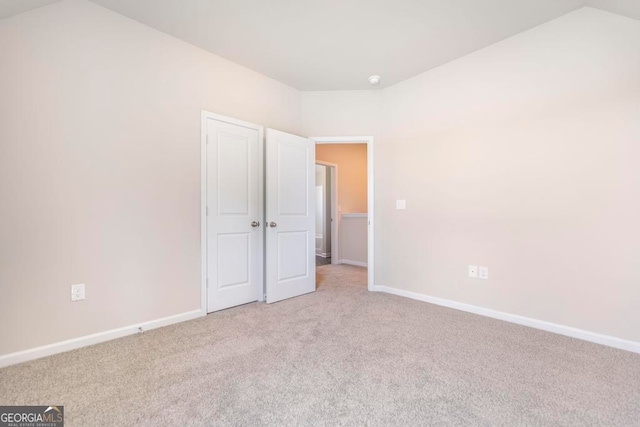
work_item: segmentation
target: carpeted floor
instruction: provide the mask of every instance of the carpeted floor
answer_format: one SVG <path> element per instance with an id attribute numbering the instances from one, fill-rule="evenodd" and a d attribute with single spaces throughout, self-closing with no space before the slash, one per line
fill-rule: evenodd
<path id="1" fill-rule="evenodd" d="M 223 311 L 203 318 L 0 370 L 0 404 L 64 404 L 67 426 L 121 425 L 464 425 L 627 426 L 640 425 L 640 355 L 395 296 L 366 292 L 366 269 L 343 265 L 318 267 L 318 292 L 271 305 L 257 303 Z"/>

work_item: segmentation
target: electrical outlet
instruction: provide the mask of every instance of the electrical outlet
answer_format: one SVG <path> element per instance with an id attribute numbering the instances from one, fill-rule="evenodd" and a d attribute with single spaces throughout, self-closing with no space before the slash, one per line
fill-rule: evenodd
<path id="1" fill-rule="evenodd" d="M 85 298 L 85 284 L 77 284 L 71 286 L 71 301 L 75 301 L 84 300 Z"/>
<path id="2" fill-rule="evenodd" d="M 488 280 L 488 267 L 483 266 L 479 266 L 478 272 L 478 276 L 479 278 L 484 280 Z"/>
<path id="3" fill-rule="evenodd" d="M 401 210 L 407 209 L 406 208 L 406 200 L 396 200 L 396 209 Z"/>
<path id="4" fill-rule="evenodd" d="M 477 278 L 478 276 L 478 267 L 474 265 L 469 265 L 468 268 L 468 276 L 471 278 Z"/>

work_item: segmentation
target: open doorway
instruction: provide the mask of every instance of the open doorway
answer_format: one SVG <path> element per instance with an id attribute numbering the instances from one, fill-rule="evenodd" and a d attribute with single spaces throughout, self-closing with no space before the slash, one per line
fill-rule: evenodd
<path id="1" fill-rule="evenodd" d="M 368 289 L 373 290 L 373 149 L 371 137 L 317 137 L 311 138 L 316 144 L 316 265 L 318 269 L 329 264 L 333 265 L 346 264 L 366 268 Z"/>

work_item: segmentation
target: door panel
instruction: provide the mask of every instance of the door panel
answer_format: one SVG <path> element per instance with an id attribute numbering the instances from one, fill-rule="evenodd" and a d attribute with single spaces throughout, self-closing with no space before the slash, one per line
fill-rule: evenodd
<path id="1" fill-rule="evenodd" d="M 278 202 L 278 215 L 304 216 L 308 215 L 308 201 L 309 197 L 307 181 L 309 174 L 307 158 L 308 152 L 307 147 L 286 140 L 280 139 L 277 146 L 278 156 L 277 168 L 278 178 L 278 194 L 277 198 Z M 273 167 L 270 163 L 267 167 Z"/>
<path id="2" fill-rule="evenodd" d="M 217 277 L 218 285 L 218 289 L 222 289 L 228 287 L 248 284 L 250 280 L 251 250 L 250 233 L 235 233 L 233 234 L 222 234 L 218 235 L 218 273 Z"/>
<path id="3" fill-rule="evenodd" d="M 261 263 L 262 245 L 262 227 L 253 227 L 251 223 L 261 221 L 261 202 L 262 180 L 261 176 L 262 148 L 258 130 L 207 117 L 206 127 L 207 133 L 207 240 L 208 313 L 257 300 L 262 287 Z"/>
<path id="4" fill-rule="evenodd" d="M 306 276 L 309 269 L 308 264 L 308 233 L 295 231 L 293 232 L 277 232 L 279 258 L 278 256 L 278 280 L 281 282 Z"/>
<path id="5" fill-rule="evenodd" d="M 271 303 L 315 291 L 315 181 L 315 145 L 311 140 L 271 129 L 267 129 L 266 148 L 266 224 L 269 225 L 266 230 L 266 284 L 267 302 Z"/>
<path id="6" fill-rule="evenodd" d="M 249 215 L 249 207 L 251 186 L 249 180 L 251 179 L 251 175 L 249 171 L 251 138 L 241 137 L 222 132 L 218 134 L 217 143 L 217 163 L 218 213 L 221 215 Z"/>

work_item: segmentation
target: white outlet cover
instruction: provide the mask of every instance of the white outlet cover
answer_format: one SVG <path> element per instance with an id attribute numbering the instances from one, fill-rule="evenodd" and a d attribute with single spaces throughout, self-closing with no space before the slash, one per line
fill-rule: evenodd
<path id="1" fill-rule="evenodd" d="M 85 298 L 85 284 L 76 284 L 71 286 L 71 301 L 75 301 L 84 300 Z"/>
<path id="2" fill-rule="evenodd" d="M 478 267 L 474 265 L 469 265 L 468 268 L 468 276 L 471 278 L 477 278 L 478 276 Z"/>
<path id="3" fill-rule="evenodd" d="M 406 200 L 396 200 L 396 209 L 401 210 L 407 209 L 406 208 Z"/>
<path id="4" fill-rule="evenodd" d="M 484 280 L 488 280 L 488 267 L 483 266 L 479 266 L 478 272 L 478 276 L 479 278 Z"/>

